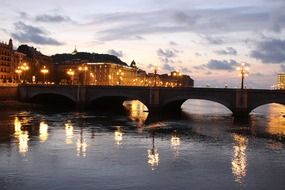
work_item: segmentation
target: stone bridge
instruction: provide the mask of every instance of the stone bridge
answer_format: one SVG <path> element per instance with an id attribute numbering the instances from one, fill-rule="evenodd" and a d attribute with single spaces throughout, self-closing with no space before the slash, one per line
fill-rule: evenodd
<path id="1" fill-rule="evenodd" d="M 274 103 L 285 104 L 285 91 L 273 90 L 243 89 L 245 90 L 224 88 L 195 88 L 187 87 L 175 88 L 153 87 L 116 86 L 94 86 L 72 85 L 19 85 L 18 90 L 18 97 L 20 101 L 33 102 L 42 101 L 57 106 L 58 103 L 74 104 L 81 107 L 105 108 L 110 109 L 121 107 L 123 102 L 126 100 L 138 100 L 144 104 L 148 108 L 149 112 L 174 111 L 180 110 L 183 103 L 189 99 L 194 99 L 207 100 L 219 103 L 230 109 L 235 117 L 240 117 L 247 116 L 251 111 L 259 106 L 270 103 Z"/>

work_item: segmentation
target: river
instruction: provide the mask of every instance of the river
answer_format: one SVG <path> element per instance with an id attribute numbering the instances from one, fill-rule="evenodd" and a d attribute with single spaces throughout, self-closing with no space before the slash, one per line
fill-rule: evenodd
<path id="1" fill-rule="evenodd" d="M 124 105 L 129 109 L 129 113 L 118 113 L 82 112 L 66 110 L 57 111 L 48 109 L 28 108 L 18 108 L 0 109 L 0 190 L 15 190 L 38 189 L 44 190 L 55 189 L 67 189 L 71 190 L 88 189 L 196 189 L 284 189 L 285 185 L 285 106 L 274 104 L 265 105 L 254 110 L 247 121 L 237 121 L 232 118 L 230 111 L 218 104 L 205 101 L 195 101 L 191 100 L 182 105 L 183 113 L 179 115 L 151 116 L 145 111 L 145 107 L 137 101 L 128 102 Z"/>

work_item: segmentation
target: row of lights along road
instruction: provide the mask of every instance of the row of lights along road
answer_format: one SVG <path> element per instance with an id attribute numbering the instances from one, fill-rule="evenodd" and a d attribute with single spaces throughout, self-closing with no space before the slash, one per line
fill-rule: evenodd
<path id="1" fill-rule="evenodd" d="M 244 89 L 244 79 L 247 75 L 248 77 L 249 69 L 245 63 L 241 63 L 240 67 L 239 67 L 236 69 L 239 73 L 240 78 L 241 76 L 241 89 Z M 21 81 L 21 75 L 23 72 L 24 78 L 24 84 L 25 82 L 25 74 L 29 69 L 29 65 L 28 67 L 27 63 L 23 63 L 20 67 L 19 65 L 15 71 L 18 75 L 19 81 Z M 86 66 L 81 67 L 81 66 L 77 68 L 79 72 L 84 72 L 84 75 L 83 84 L 86 84 L 86 74 L 88 70 L 88 67 Z M 40 71 L 43 75 L 44 80 L 42 81 L 45 83 L 46 83 L 45 78 L 47 76 L 45 75 L 49 73 L 48 67 L 44 66 L 43 67 Z M 71 83 L 73 86 L 75 71 L 71 69 L 70 68 L 67 72 L 67 75 L 69 75 L 71 79 Z M 119 78 L 118 86 L 119 85 L 120 85 L 122 81 L 122 77 L 124 74 L 120 68 L 119 71 L 116 73 Z M 154 76 L 155 74 L 154 81 L 154 86 L 157 86 L 157 75 L 158 67 L 154 67 Z M 95 76 L 91 71 L 90 76 L 93 78 L 95 78 Z"/>

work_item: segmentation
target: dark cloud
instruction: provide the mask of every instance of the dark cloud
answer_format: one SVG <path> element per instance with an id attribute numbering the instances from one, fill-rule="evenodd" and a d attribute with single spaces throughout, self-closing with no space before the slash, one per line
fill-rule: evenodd
<path id="1" fill-rule="evenodd" d="M 24 24 L 26 23 L 20 22 L 16 22 L 15 24 L 14 22 L 15 30 L 17 32 L 11 33 L 12 37 L 21 42 L 31 42 L 36 44 L 47 45 L 62 45 L 62 43 L 52 38 L 48 37 L 48 34 L 42 29 L 41 28 L 29 25 Z"/>
<path id="2" fill-rule="evenodd" d="M 276 64 L 285 63 L 285 40 L 275 39 L 267 39 L 267 40 L 260 42 L 259 41 L 256 45 L 256 49 L 251 52 L 251 56 L 262 61 L 263 63 Z"/>
<path id="3" fill-rule="evenodd" d="M 150 69 L 154 68 L 155 66 L 153 64 L 149 64 L 147 68 Z"/>
<path id="4" fill-rule="evenodd" d="M 163 69 L 169 71 L 170 72 L 175 70 L 175 68 L 170 65 L 166 63 L 163 65 Z"/>
<path id="5" fill-rule="evenodd" d="M 237 68 L 239 64 L 234 60 L 228 60 L 230 61 L 224 60 L 211 60 L 204 66 L 208 68 L 208 69 L 215 70 L 221 70 L 232 71 L 236 69 L 236 66 Z"/>
<path id="6" fill-rule="evenodd" d="M 255 76 L 259 77 L 266 76 L 264 74 L 259 72 L 254 72 L 256 73 L 250 73 L 251 76 Z"/>
<path id="7" fill-rule="evenodd" d="M 157 54 L 159 57 L 168 58 L 172 58 L 177 56 L 177 53 L 179 53 L 179 51 L 175 49 L 171 50 L 172 49 L 166 49 L 164 50 L 160 48 L 160 49 L 157 50 Z"/>
<path id="8" fill-rule="evenodd" d="M 175 42 L 173 41 L 172 41 L 170 41 L 169 44 L 173 46 L 179 45 Z"/>
<path id="9" fill-rule="evenodd" d="M 191 73 L 191 70 L 189 68 L 185 67 L 181 67 L 182 74 L 183 73 L 188 74 L 186 73 Z"/>
<path id="10" fill-rule="evenodd" d="M 201 65 L 197 66 L 192 67 L 197 70 L 205 70 L 205 65 Z"/>
<path id="11" fill-rule="evenodd" d="M 202 54 L 198 52 L 197 53 L 196 51 L 195 56 L 199 57 L 203 55 Z"/>
<path id="12" fill-rule="evenodd" d="M 257 5 L 255 6 L 240 6 L 234 7 L 210 8 L 188 8 L 176 10 L 175 9 L 154 11 L 138 12 L 126 12 L 97 15 L 92 23 L 92 24 L 105 23 L 111 24 L 109 28 L 101 31 L 97 34 L 101 40 L 109 40 L 128 39 L 134 36 L 139 35 L 155 34 L 189 32 L 205 36 L 205 38 L 209 43 L 218 45 L 223 43 L 223 39 L 212 36 L 222 35 L 234 32 L 236 33 L 243 32 L 268 31 L 281 32 L 285 27 L 285 17 L 284 8 L 276 6 L 266 6 L 262 7 Z"/>
<path id="13" fill-rule="evenodd" d="M 119 50 L 120 51 L 113 50 L 115 49 L 111 49 L 107 51 L 107 53 L 118 57 L 123 57 L 124 56 L 123 52 Z"/>
<path id="14" fill-rule="evenodd" d="M 37 15 L 35 18 L 36 21 L 41 22 L 50 22 L 54 23 L 65 22 L 71 21 L 71 19 L 69 17 L 60 15 L 53 15 L 43 14 L 41 15 Z"/>
<path id="15" fill-rule="evenodd" d="M 29 17 L 28 13 L 24 12 L 19 12 L 19 15 L 21 19 L 25 19 L 29 18 Z"/>
<path id="16" fill-rule="evenodd" d="M 220 45 L 224 43 L 223 39 L 216 37 L 209 36 L 205 36 L 204 39 L 210 44 L 216 45 Z"/>
<path id="17" fill-rule="evenodd" d="M 227 47 L 226 50 L 218 50 L 214 52 L 220 55 L 232 55 L 236 56 L 237 54 L 237 50 L 231 47 Z"/>

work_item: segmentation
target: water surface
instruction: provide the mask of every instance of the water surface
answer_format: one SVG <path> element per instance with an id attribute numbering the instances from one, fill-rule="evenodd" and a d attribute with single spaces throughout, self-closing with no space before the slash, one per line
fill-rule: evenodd
<path id="1" fill-rule="evenodd" d="M 135 189 L 283 189 L 285 185 L 285 152 L 284 143 L 285 129 L 284 106 L 272 104 L 258 108 L 252 112 L 248 121 L 235 121 L 232 117 L 230 111 L 218 104 L 201 101 L 188 101 L 183 106 L 184 111 L 182 115 L 149 116 L 142 105 L 135 101 L 126 103 L 126 107 L 130 109 L 130 113 L 106 113 L 44 110 L 34 109 L 20 109 L 0 110 L 0 189 L 20 189 Z"/>

